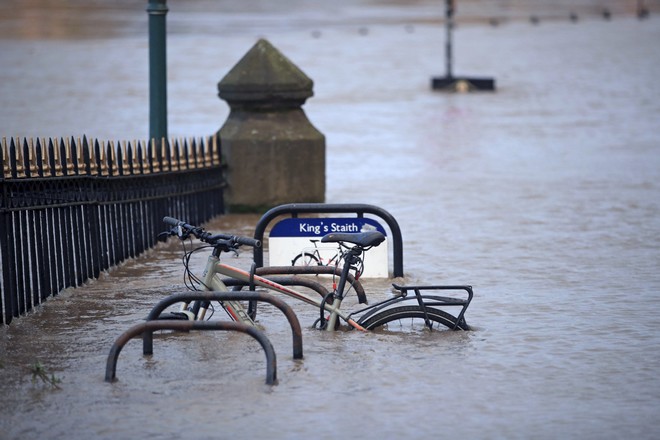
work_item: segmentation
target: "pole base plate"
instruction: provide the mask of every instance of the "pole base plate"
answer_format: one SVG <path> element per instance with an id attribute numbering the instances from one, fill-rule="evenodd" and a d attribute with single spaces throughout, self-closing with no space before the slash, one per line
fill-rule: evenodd
<path id="1" fill-rule="evenodd" d="M 492 78 L 477 78 L 457 77 L 451 76 L 453 77 L 436 77 L 432 78 L 432 89 L 436 90 L 454 92 L 491 91 L 495 91 L 495 80 Z"/>

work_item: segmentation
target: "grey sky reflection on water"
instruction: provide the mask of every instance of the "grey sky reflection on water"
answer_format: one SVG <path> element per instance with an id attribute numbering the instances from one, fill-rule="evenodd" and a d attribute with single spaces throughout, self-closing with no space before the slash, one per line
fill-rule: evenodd
<path id="1" fill-rule="evenodd" d="M 401 2 L 351 1 L 321 2 L 170 2 L 170 23 L 172 131 L 198 135 L 216 130 L 223 121 L 214 85 L 262 33 L 314 79 L 316 96 L 304 106 L 310 120 L 328 136 L 328 201 L 373 203 L 393 213 L 404 231 L 406 280 L 423 283 L 466 282 L 476 286 L 467 321 L 480 329 L 476 332 L 393 342 L 384 335 L 326 334 L 305 330 L 305 361 L 296 364 L 290 357 L 290 331 L 272 316 L 262 314 L 278 353 L 279 386 L 264 392 L 262 354 L 208 335 L 187 335 L 157 342 L 154 359 L 143 359 L 139 343 L 128 345 L 120 360 L 117 385 L 103 383 L 104 359 L 115 336 L 144 317 L 156 297 L 182 288 L 177 248 L 163 248 L 103 275 L 102 279 L 48 301 L 39 311 L 2 330 L 0 352 L 20 361 L 16 366 L 4 361 L 0 426 L 12 438 L 111 438 L 185 436 L 214 439 L 219 431 L 240 438 L 322 437 L 335 429 L 361 438 L 428 437 L 449 426 L 452 435 L 469 438 L 655 438 L 658 431 L 659 292 L 658 117 L 658 19 L 617 18 L 618 9 L 631 9 L 633 2 L 578 2 L 592 14 L 576 25 L 568 21 L 568 2 L 488 2 L 483 17 L 493 12 L 519 20 L 509 25 L 460 26 L 460 72 L 493 75 L 502 86 L 494 95 L 442 95 L 429 92 L 429 76 L 441 72 L 442 63 L 425 55 L 442 49 L 440 20 L 405 31 L 407 19 L 429 20 L 440 1 Z M 31 135 L 68 135 L 73 127 L 103 137 L 146 132 L 146 2 L 135 1 L 116 10 L 88 11 L 76 22 L 85 39 L 8 40 L 5 15 L 0 20 L 3 66 L 1 128 Z M 51 393 L 32 389 L 23 368 L 37 355 L 53 373 L 63 378 L 62 390 Z M 291 17 L 249 8 L 206 15 L 204 7 L 228 5 L 287 4 L 299 11 Z M 539 7 L 558 16 L 552 24 L 534 26 L 525 19 Z M 14 13 L 44 18 L 37 2 L 3 2 L 0 6 L 26 4 Z M 224 215 L 210 227 L 214 232 L 239 228 Z M 102 22 L 117 23 L 117 37 L 94 39 L 105 32 Z M 459 13 L 467 15 L 486 2 L 459 2 Z M 74 7 L 64 13 L 49 11 L 62 23 L 74 23 Z M 388 286 L 369 286 L 370 300 L 388 293 Z M 612 8 L 612 22 L 604 22 L 598 12 L 604 3 Z M 315 309 L 299 313 L 307 326 L 319 315 Z M 412 414 L 435 423 L 410 425 Z M 640 302 L 621 301 L 631 289 Z M 146 268 L 158 277 L 134 278 Z M 366 36 L 357 30 L 370 22 Z M 242 218 L 248 229 L 256 220 Z"/>

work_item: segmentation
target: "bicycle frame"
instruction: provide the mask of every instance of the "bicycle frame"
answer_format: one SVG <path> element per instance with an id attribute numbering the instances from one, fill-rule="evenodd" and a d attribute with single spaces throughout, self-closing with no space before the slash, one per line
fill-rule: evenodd
<path id="1" fill-rule="evenodd" d="M 321 316 L 316 322 L 319 328 L 331 332 L 338 327 L 340 317 L 353 328 L 363 331 L 383 325 L 395 320 L 423 318 L 427 327 L 432 330 L 432 323 L 437 322 L 454 329 L 470 330 L 463 317 L 472 297 L 472 286 L 394 286 L 401 294 L 352 313 L 344 313 L 339 309 L 346 294 L 355 286 L 361 304 L 367 301 L 355 285 L 363 270 L 362 253 L 383 242 L 385 238 L 381 232 L 369 231 L 356 234 L 346 233 L 330 233 L 323 237 L 322 242 L 335 243 L 346 249 L 341 256 L 343 263 L 338 284 L 333 281 L 333 293 L 324 292 L 322 300 L 286 286 L 273 280 L 255 274 L 255 265 L 251 272 L 219 262 L 222 252 L 235 251 L 241 244 L 260 248 L 261 242 L 253 238 L 220 234 L 213 235 L 200 228 L 167 216 L 163 221 L 173 228 L 166 235 L 176 235 L 183 240 L 192 235 L 213 247 L 213 251 L 208 258 L 201 280 L 187 267 L 192 251 L 185 254 L 184 265 L 191 283 L 190 288 L 195 291 L 194 284 L 201 284 L 204 291 L 229 292 L 227 284 L 243 283 L 252 287 L 259 286 L 288 296 L 318 308 Z M 232 295 L 232 299 L 220 302 L 233 320 L 255 327 L 253 310 L 243 307 L 241 296 Z M 188 303 L 183 303 L 179 314 L 173 319 L 183 319 L 204 320 L 210 300 L 199 301 L 195 300 L 191 310 Z M 464 289 L 469 297 L 465 300 L 456 298 L 422 294 L 421 290 L 451 290 Z M 416 306 L 389 307 L 406 300 L 408 289 L 415 292 Z M 450 306 L 462 306 L 457 318 L 440 308 Z M 223 280 L 218 275 L 228 277 Z M 357 314 L 361 317 L 353 319 Z M 346 243 L 354 245 L 349 247 Z"/>
<path id="2" fill-rule="evenodd" d="M 263 277 L 252 274 L 245 270 L 221 263 L 217 255 L 212 254 L 208 258 L 203 276 L 203 283 L 207 290 L 220 291 L 228 291 L 227 286 L 215 275 L 222 275 L 269 289 L 283 294 L 325 310 L 330 314 L 327 327 L 328 332 L 334 329 L 339 317 L 345 321 L 354 328 L 363 331 L 367 331 L 339 308 L 343 298 L 334 297 L 332 304 L 321 301 L 314 297 L 274 282 Z M 224 306 L 232 318 L 237 321 L 256 326 L 253 320 L 249 316 L 244 306 L 238 301 L 225 301 Z M 204 319 L 206 309 L 200 309 L 197 319 Z M 188 306 L 184 305 L 182 309 Z"/>

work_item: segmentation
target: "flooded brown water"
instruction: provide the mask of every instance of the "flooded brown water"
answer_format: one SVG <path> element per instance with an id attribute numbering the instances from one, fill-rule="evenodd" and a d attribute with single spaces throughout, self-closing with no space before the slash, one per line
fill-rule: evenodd
<path id="1" fill-rule="evenodd" d="M 210 13 L 211 2 L 169 2 L 170 135 L 179 137 L 215 132 L 227 116 L 226 105 L 216 97 L 216 82 L 263 35 L 315 80 L 315 96 L 303 107 L 313 124 L 327 136 L 327 202 L 369 203 L 383 207 L 396 217 L 403 231 L 405 283 L 472 283 L 476 296 L 466 318 L 477 331 L 399 336 L 350 332 L 328 334 L 309 329 L 317 311 L 292 303 L 304 327 L 304 360 L 292 360 L 290 331 L 278 312 L 263 306 L 259 317 L 277 351 L 279 385 L 266 387 L 264 355 L 258 345 L 243 335 L 208 332 L 158 336 L 153 357 L 143 358 L 139 341 L 129 342 L 119 357 L 116 384 L 103 382 L 108 351 L 119 334 L 142 320 L 158 299 L 183 289 L 179 244 L 167 243 L 79 288 L 67 290 L 31 314 L 0 330 L 0 438 L 331 438 L 348 435 L 361 438 L 453 436 L 468 438 L 658 438 L 660 398 L 660 141 L 656 124 L 660 117 L 660 27 L 658 2 L 646 2 L 652 13 L 646 21 L 634 17 L 635 2 L 459 2 L 455 74 L 496 78 L 498 90 L 493 94 L 445 94 L 430 92 L 429 77 L 444 75 L 442 27 L 433 2 L 291 2 L 288 14 L 274 12 L 270 2 L 223 3 Z M 33 136 L 87 135 L 104 138 L 145 138 L 148 128 L 147 49 L 144 4 L 132 12 L 128 1 L 102 13 L 52 7 L 65 22 L 87 23 L 61 37 L 43 30 L 19 37 L 8 35 L 44 11 L 10 2 L 15 12 L 0 21 L 1 92 L 0 125 L 4 135 Z M 208 223 L 209 230 L 250 234 L 259 217 L 228 215 Z M 38 361 L 61 381 L 57 390 L 31 380 L 30 366 Z M 371 280 L 366 285 L 371 300 L 389 295 L 389 280 Z M 510 18 L 497 26 L 487 24 L 491 16 Z M 249 252 L 230 262 L 249 265 Z M 577 24 L 567 19 L 572 8 L 581 15 Z M 536 12 L 542 21 L 536 26 L 526 18 Z M 611 21 L 600 16 L 604 6 L 612 11 Z"/>

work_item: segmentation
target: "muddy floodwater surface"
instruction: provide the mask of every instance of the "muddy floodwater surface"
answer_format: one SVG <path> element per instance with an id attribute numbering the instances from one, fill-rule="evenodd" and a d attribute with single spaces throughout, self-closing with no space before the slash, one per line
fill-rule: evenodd
<path id="1" fill-rule="evenodd" d="M 327 136 L 326 202 L 374 204 L 395 216 L 404 235 L 404 278 L 364 280 L 370 301 L 393 294 L 389 283 L 474 285 L 475 297 L 466 317 L 474 332 L 420 332 L 401 336 L 384 333 L 320 332 L 310 328 L 319 311 L 289 300 L 303 325 L 304 359 L 292 360 L 291 331 L 279 312 L 268 305 L 259 308 L 259 320 L 277 352 L 278 385 L 265 385 L 265 357 L 259 345 L 244 334 L 219 332 L 158 333 L 153 356 L 143 357 L 140 341 L 129 341 L 119 357 L 116 383 L 103 382 L 109 347 L 122 332 L 142 321 L 157 301 L 184 288 L 180 243 L 171 240 L 75 289 L 69 289 L 0 331 L 0 439 L 108 438 L 425 438 L 654 439 L 660 431 L 660 210 L 660 67 L 658 2 L 645 2 L 652 12 L 644 21 L 634 15 L 637 2 L 589 1 L 458 2 L 454 73 L 496 79 L 496 93 L 447 94 L 430 91 L 430 77 L 444 75 L 442 2 L 286 1 L 287 14 L 274 10 L 270 2 L 169 2 L 168 25 L 169 130 L 172 136 L 205 136 L 218 130 L 229 110 L 217 97 L 216 82 L 263 36 L 314 80 L 314 95 L 303 107 L 310 121 Z M 36 2 L 5 2 L 0 23 L 0 127 L 3 136 L 89 136 L 111 139 L 142 139 L 148 134 L 148 61 L 145 6 L 119 1 L 113 9 L 67 2 L 68 7 Z M 251 235 L 260 215 L 225 215 L 204 225 L 212 231 Z M 251 254 L 246 251 L 226 261 L 248 268 Z M 206 253 L 193 257 L 195 268 L 204 262 Z M 34 26 L 46 16 L 52 26 Z"/>

